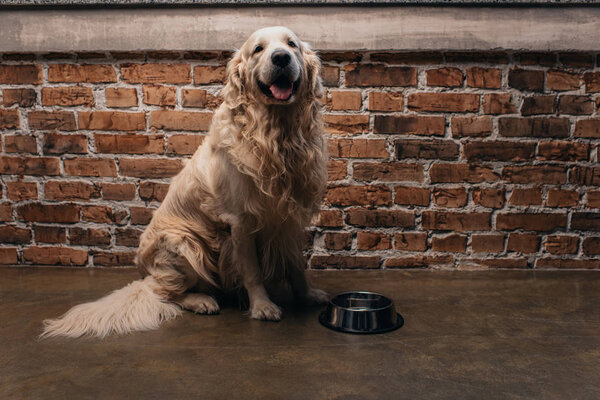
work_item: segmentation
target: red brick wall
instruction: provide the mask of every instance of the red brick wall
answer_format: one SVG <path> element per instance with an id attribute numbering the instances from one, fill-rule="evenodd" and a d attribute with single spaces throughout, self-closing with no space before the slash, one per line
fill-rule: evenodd
<path id="1" fill-rule="evenodd" d="M 600 71 L 594 54 L 404 53 L 324 53 L 323 79 L 328 87 L 326 121 L 330 157 L 330 184 L 318 225 L 310 231 L 308 249 L 312 268 L 600 268 L 600 168 L 598 164 L 600 136 Z M 4 54 L 0 66 L 0 128 L 2 132 L 0 222 L 0 264 L 22 264 L 110 266 L 131 265 L 139 235 L 167 190 L 169 179 L 181 168 L 181 160 L 194 152 L 209 127 L 212 110 L 218 105 L 227 53 L 214 52 L 162 53 Z"/>

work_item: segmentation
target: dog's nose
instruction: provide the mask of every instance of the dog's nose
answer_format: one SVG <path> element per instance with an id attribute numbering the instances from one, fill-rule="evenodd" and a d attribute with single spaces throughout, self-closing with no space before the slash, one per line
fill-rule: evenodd
<path id="1" fill-rule="evenodd" d="M 277 66 L 282 68 L 286 67 L 289 63 L 291 58 L 290 53 L 285 50 L 277 50 L 272 53 L 271 58 L 273 64 Z"/>

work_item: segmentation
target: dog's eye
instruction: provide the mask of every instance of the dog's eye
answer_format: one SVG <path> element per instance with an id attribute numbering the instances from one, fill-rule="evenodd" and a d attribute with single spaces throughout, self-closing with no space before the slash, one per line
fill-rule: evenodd
<path id="1" fill-rule="evenodd" d="M 294 42 L 290 40 L 289 39 L 288 44 L 289 46 L 293 48 L 297 47 L 296 46 L 295 42 Z"/>
<path id="2" fill-rule="evenodd" d="M 256 54 L 262 51 L 263 49 L 264 48 L 260 45 L 257 45 L 254 50 L 253 54 Z"/>

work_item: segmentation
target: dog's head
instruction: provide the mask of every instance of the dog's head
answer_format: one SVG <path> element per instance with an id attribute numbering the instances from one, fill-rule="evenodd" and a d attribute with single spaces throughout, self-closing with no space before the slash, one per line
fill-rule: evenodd
<path id="1" fill-rule="evenodd" d="M 225 100 L 239 103 L 242 97 L 249 97 L 259 103 L 270 105 L 291 105 L 296 103 L 300 100 L 310 100 L 323 96 L 323 91 L 320 76 L 320 62 L 318 58 L 308 45 L 300 40 L 292 31 L 284 27 L 270 27 L 255 31 L 237 52 L 227 66 L 228 81 L 225 91 Z"/>

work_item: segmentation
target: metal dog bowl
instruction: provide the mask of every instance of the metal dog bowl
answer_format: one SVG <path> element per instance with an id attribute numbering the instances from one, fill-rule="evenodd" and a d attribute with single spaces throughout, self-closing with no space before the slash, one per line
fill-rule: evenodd
<path id="1" fill-rule="evenodd" d="M 329 302 L 325 311 L 320 314 L 319 320 L 324 326 L 337 331 L 349 333 L 366 334 L 371 334 L 388 332 L 396 329 L 402 326 L 404 321 L 401 315 L 396 312 L 393 303 L 389 298 L 377 293 L 360 291 L 361 292 L 347 292 L 336 295 Z"/>

